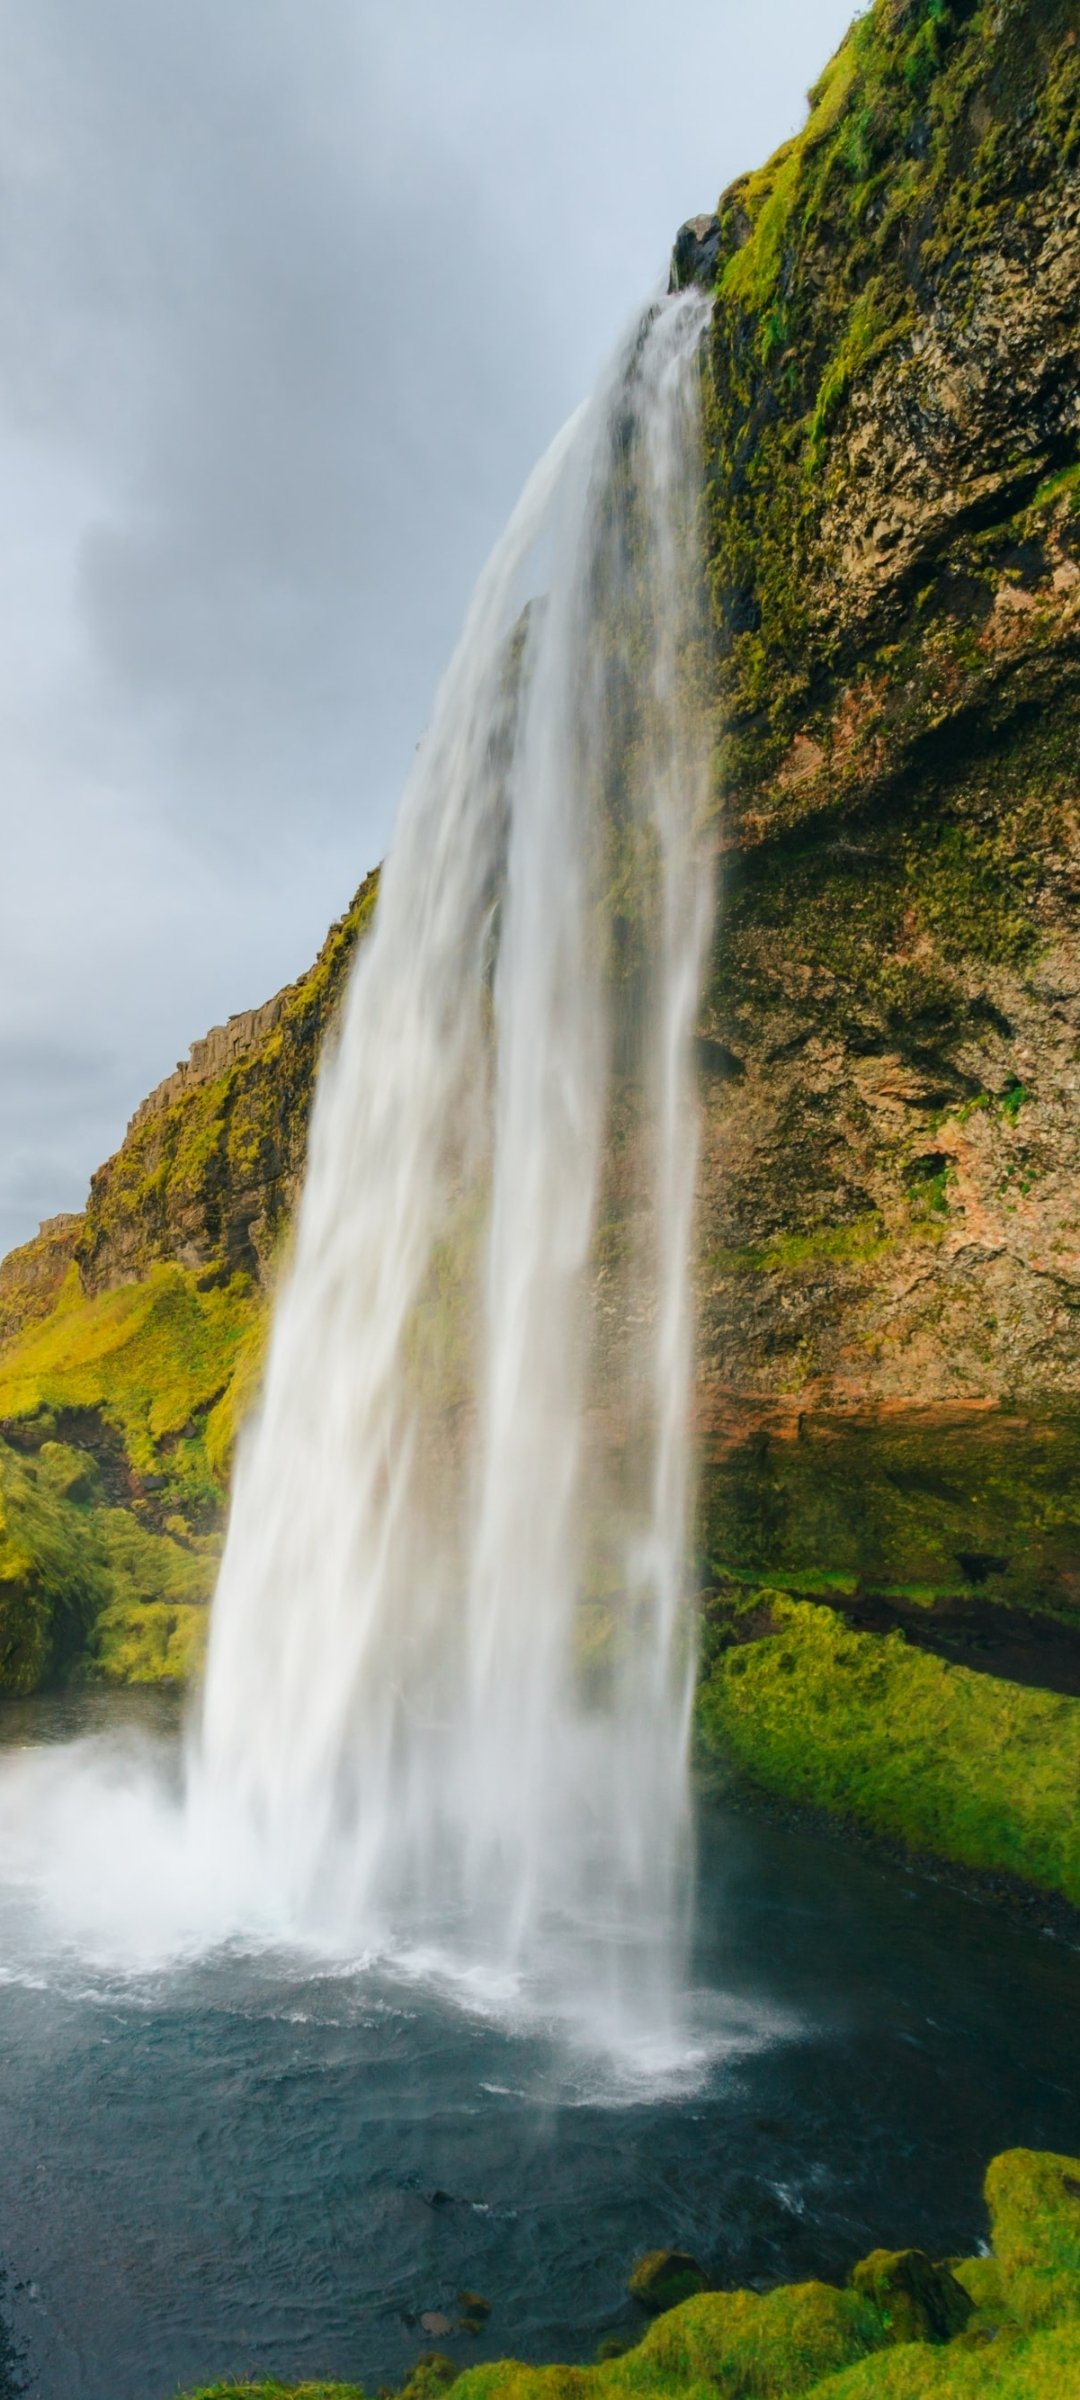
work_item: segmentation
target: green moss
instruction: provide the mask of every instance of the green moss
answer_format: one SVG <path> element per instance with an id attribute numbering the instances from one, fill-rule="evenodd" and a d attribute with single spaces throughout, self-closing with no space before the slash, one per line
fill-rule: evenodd
<path id="1" fill-rule="evenodd" d="M 320 2382 L 284 2385 L 276 2381 L 261 2380 L 256 2382 L 249 2381 L 216 2383 L 190 2396 L 188 2400 L 367 2400 L 360 2385 Z"/>
<path id="2" fill-rule="evenodd" d="M 169 1606 L 159 1603 L 140 1603 L 129 1598 L 106 1608 L 95 1623 L 88 1651 L 88 1667 L 105 1681 L 127 1684 L 191 1683 L 198 1678 L 204 1664 L 209 1627 L 208 1608 L 191 1605 Z"/>
<path id="3" fill-rule="evenodd" d="M 47 1440 L 30 1456 L 0 1441 L 0 1691 L 26 1692 L 75 1674 L 91 1674 L 114 1680 L 185 1680 L 199 1663 L 216 1560 L 214 1541 L 149 1528 L 127 1510 L 107 1504 L 97 1463 L 89 1453 Z"/>
<path id="4" fill-rule="evenodd" d="M 368 875 L 345 916 L 332 928 L 313 968 L 275 1002 L 274 1021 L 259 1029 L 259 1017 L 220 1070 L 204 1081 L 184 1080 L 133 1124 L 118 1154 L 94 1177 L 77 1255 L 84 1282 L 91 1291 L 132 1277 L 181 1255 L 224 1283 L 241 1273 L 260 1281 L 278 1253 L 300 1176 L 319 1054 L 333 1024 L 356 945 L 370 924 L 378 892 L 378 875 Z"/>
<path id="5" fill-rule="evenodd" d="M 195 1276 L 176 1266 L 159 1266 L 146 1279 L 86 1300 L 72 1274 L 59 1307 L 0 1353 L 0 1417 L 24 1419 L 45 1410 L 95 1410 L 121 1437 L 131 1465 L 139 1473 L 157 1473 L 181 1436 L 184 1451 L 168 1470 L 181 1486 L 206 1477 L 194 1423 L 218 1399 L 230 1381 L 256 1305 L 249 1281 L 239 1277 L 224 1288 L 203 1289 Z"/>
<path id="6" fill-rule="evenodd" d="M 898 1632 L 885 1637 L 855 1632 L 827 1607 L 763 1593 L 773 1632 L 721 1654 L 699 1696 L 699 1725 L 708 1755 L 736 1762 L 765 1788 L 975 1869 L 1009 1873 L 1080 1905 L 1080 1850 L 1075 1839 L 1080 1702 L 956 1667 L 908 1645 Z"/>
<path id="7" fill-rule="evenodd" d="M 1069 0 L 998 11 L 988 0 L 878 0 L 856 24 L 814 92 L 807 126 L 764 169 L 736 183 L 720 202 L 721 257 L 711 358 L 711 563 L 730 736 L 721 781 L 729 793 L 748 790 L 774 772 L 806 711 L 842 694 L 858 652 L 836 626 L 836 564 L 820 546 L 823 508 L 852 471 L 844 446 L 848 404 L 889 352 L 901 366 L 910 359 L 917 330 L 935 316 L 961 330 L 972 301 L 974 264 L 1010 244 L 1028 198 L 1058 181 L 1080 138 L 1076 61 L 1062 37 L 1072 28 Z M 883 678 L 881 705 L 896 734 L 940 722 L 961 667 L 974 688 L 987 688 L 988 664 L 971 638 L 936 625 L 917 673 L 924 636 L 901 585 L 891 606 L 898 629 L 907 620 L 912 651 Z M 933 519 L 931 553 L 941 553 L 941 524 Z M 857 776 L 861 762 L 854 752 L 843 767 Z"/>
<path id="8" fill-rule="evenodd" d="M 986 2177 L 986 2192 L 991 2218 L 993 2248 L 1008 2306 L 1025 2329 L 1042 2328 L 1068 2318 L 1080 2318 L 1080 2163 L 1068 2157 L 1016 2149 L 994 2160 Z"/>
<path id="9" fill-rule="evenodd" d="M 206 1605 L 214 1580 L 229 1441 L 235 1418 L 254 1390 L 265 1306 L 244 1278 L 208 1290 L 180 1267 L 158 1267 L 144 1281 L 86 1300 L 73 1272 L 52 1315 L 28 1326 L 0 1354 L 0 1418 L 9 1438 L 0 1444 L 0 1689 L 27 1690 L 79 1671 L 118 1680 L 184 1680 L 197 1668 L 205 1641 Z"/>
<path id="10" fill-rule="evenodd" d="M 700 2294 L 659 2318 L 640 2343 L 620 2357 L 592 2368 L 535 2367 L 511 2361 L 477 2367 L 459 2377 L 454 2388 L 460 2400 L 613 2400 L 619 2394 L 663 2394 L 710 2390 L 726 2400 L 794 2400 L 842 2365 L 878 2349 L 889 2338 L 879 2313 L 859 2295 L 814 2282 L 762 2293 L 738 2292 Z"/>
<path id="11" fill-rule="evenodd" d="M 989 2255 L 949 2262 L 954 2276 L 968 2294 L 978 2315 L 984 2317 L 1006 2314 L 1006 2308 L 1000 2267 L 994 2256 Z"/>
<path id="12" fill-rule="evenodd" d="M 796 1274 L 824 1263 L 858 1266 L 874 1260 L 889 1246 L 880 1220 L 875 1213 L 869 1213 L 848 1225 L 818 1225 L 803 1232 L 780 1236 L 764 1246 L 741 1251 L 719 1250 L 709 1254 L 702 1264 L 705 1272 L 744 1274 Z"/>
<path id="13" fill-rule="evenodd" d="M 0 1690 L 24 1694 L 60 1673 L 81 1653 L 93 1624 L 111 1591 L 105 1552 L 87 1519 L 71 1469 L 76 1462 L 60 1445 L 50 1444 L 40 1463 L 23 1460 L 0 1442 Z"/>
<path id="14" fill-rule="evenodd" d="M 965 2329 L 973 2313 L 971 2297 L 946 2266 L 932 2261 L 923 2251 L 910 2248 L 897 2252 L 878 2249 L 857 2264 L 851 2275 L 852 2287 L 873 2303 L 887 2325 L 893 2342 L 947 2342 Z"/>
<path id="15" fill-rule="evenodd" d="M 1011 1608 L 1074 1625 L 1078 1620 L 1074 1578 L 1080 1454 L 1080 1413 L 1073 1404 L 1020 1415 L 1003 1410 L 842 1412 L 804 1410 L 791 1432 L 748 1421 L 744 1436 L 703 1470 L 698 1547 L 716 1575 L 791 1590 L 836 1591 L 922 1601 L 977 1600 L 982 1608 Z"/>
<path id="16" fill-rule="evenodd" d="M 909 2344 L 819 2384 L 812 2400 L 1069 2400 L 1080 2388 L 1080 2326 L 1070 2324 L 1034 2338 L 1005 2333 L 988 2338 L 973 2337 L 969 2347 L 962 2340 L 944 2350 Z"/>

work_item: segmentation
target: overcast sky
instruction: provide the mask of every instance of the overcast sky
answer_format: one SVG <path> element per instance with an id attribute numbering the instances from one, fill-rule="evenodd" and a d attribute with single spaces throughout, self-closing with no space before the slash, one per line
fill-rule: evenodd
<path id="1" fill-rule="evenodd" d="M 531 466 L 661 273 L 676 229 L 802 122 L 805 90 L 844 32 L 849 0 L 442 0 L 2 0 L 0 46 L 0 1251 L 33 1232 L 40 1216 L 82 1204 L 89 1173 L 117 1144 L 131 1109 L 209 1024 L 259 1001 L 300 970 L 390 836 L 395 799 L 478 569 Z"/>

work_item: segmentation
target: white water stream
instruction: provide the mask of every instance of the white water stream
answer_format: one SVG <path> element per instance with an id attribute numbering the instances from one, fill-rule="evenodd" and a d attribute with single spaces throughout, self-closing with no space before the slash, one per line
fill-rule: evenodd
<path id="1" fill-rule="evenodd" d="M 187 1917 L 213 1886 L 206 1931 L 220 1937 L 245 1885 L 263 1916 L 316 1943 L 386 1953 L 487 1996 L 519 1994 L 617 2048 L 676 2045 L 690 1867 L 686 1751 L 695 1644 L 685 1580 L 691 1491 L 689 1262 L 697 1138 L 691 1043 L 713 910 L 703 709 L 698 350 L 709 303 L 695 291 L 651 308 L 603 387 L 538 466 L 481 580 L 405 795 L 377 906 L 319 1084 L 293 1258 L 278 1302 L 260 1407 L 242 1443 L 200 1717 L 190 1739 L 185 1797 L 163 1847 L 128 1790 L 123 1803 L 140 1882 L 183 1891 Z"/>

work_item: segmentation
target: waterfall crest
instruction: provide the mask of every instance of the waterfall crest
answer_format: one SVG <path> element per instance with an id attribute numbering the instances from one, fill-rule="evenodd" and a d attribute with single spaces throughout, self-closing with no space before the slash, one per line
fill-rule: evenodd
<path id="1" fill-rule="evenodd" d="M 650 308 L 597 397 L 567 426 L 534 474 L 481 580 L 406 791 L 376 910 L 320 1080 L 292 1261 L 277 1306 L 260 1408 L 242 1443 L 190 1771 L 189 1804 L 209 1822 L 240 1824 L 268 1861 L 298 1925 L 433 1959 L 451 1974 L 530 1991 L 541 2005 L 654 2030 L 674 2003 L 690 1860 L 685 1768 L 694 1638 L 685 1585 L 691 1487 L 689 1262 L 697 1138 L 691 1043 L 712 916 L 700 531 L 699 354 L 708 301 L 693 291 Z"/>

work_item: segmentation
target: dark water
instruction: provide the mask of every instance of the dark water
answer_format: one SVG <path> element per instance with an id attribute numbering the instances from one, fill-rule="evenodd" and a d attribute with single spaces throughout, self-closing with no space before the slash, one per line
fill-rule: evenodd
<path id="1" fill-rule="evenodd" d="M 92 1973 L 0 1983 L 0 2253 L 7 2270 L 7 2309 L 28 2389 L 42 2400 L 155 2400 L 225 2373 L 398 2379 L 431 2340 L 415 2320 L 430 2309 L 454 2316 L 460 2287 L 481 2291 L 494 2305 L 487 2333 L 438 2340 L 462 2361 L 511 2352 L 535 2358 L 589 2357 L 605 2333 L 638 2328 L 622 2294 L 629 2262 L 656 2243 L 688 2245 L 724 2283 L 843 2273 L 869 2246 L 920 2241 L 936 2252 L 970 2251 L 985 2233 L 979 2181 L 989 2155 L 1016 2142 L 1080 2151 L 1079 1957 L 1061 1944 L 844 1846 L 710 1807 L 701 1818 L 702 1867 L 695 1972 L 740 2034 L 691 2095 L 618 2102 L 593 2068 L 570 2066 L 541 2035 L 513 2035 L 400 1982 L 230 1956 L 130 1985 Z M 47 1738 L 67 1729 L 62 1710 L 8 1711 L 0 1739 Z"/>

